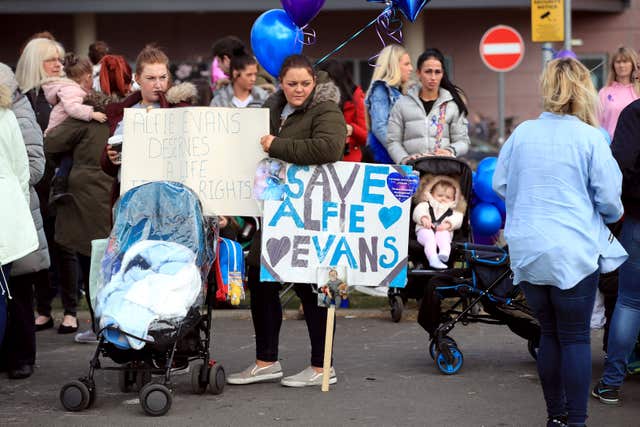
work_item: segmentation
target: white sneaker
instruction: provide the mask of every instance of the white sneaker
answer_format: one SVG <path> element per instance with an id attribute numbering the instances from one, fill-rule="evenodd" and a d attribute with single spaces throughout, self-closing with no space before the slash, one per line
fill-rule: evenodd
<path id="1" fill-rule="evenodd" d="M 323 372 L 316 372 L 313 367 L 309 366 L 304 370 L 297 374 L 292 376 L 286 377 L 281 380 L 281 385 L 289 387 L 295 387 L 318 386 L 322 385 Z M 333 367 L 331 367 L 330 374 L 329 384 L 337 384 L 337 379 L 335 371 Z"/>
<path id="2" fill-rule="evenodd" d="M 432 268 L 437 269 L 446 269 L 449 267 L 441 261 L 438 256 L 439 255 L 433 255 L 435 256 L 428 257 L 429 264 Z"/>
<path id="3" fill-rule="evenodd" d="M 74 341 L 77 343 L 97 343 L 98 341 L 97 337 L 93 330 L 89 329 L 89 330 L 75 334 Z"/>
<path id="4" fill-rule="evenodd" d="M 226 379 L 226 383 L 230 384 L 239 385 L 249 384 L 268 381 L 283 378 L 283 372 L 280 363 L 277 361 L 270 365 L 260 368 L 254 363 L 242 372 L 229 375 Z"/>
<path id="5" fill-rule="evenodd" d="M 448 262 L 450 255 L 447 253 L 439 253 L 438 256 L 439 259 L 444 263 Z"/>

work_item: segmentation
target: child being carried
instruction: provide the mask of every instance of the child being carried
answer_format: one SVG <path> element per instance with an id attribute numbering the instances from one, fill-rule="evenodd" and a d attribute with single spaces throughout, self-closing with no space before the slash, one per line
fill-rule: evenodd
<path id="1" fill-rule="evenodd" d="M 451 177 L 442 175 L 425 175 L 421 178 L 419 187 L 414 197 L 417 204 L 413 211 L 412 217 L 416 225 L 415 230 L 418 242 L 424 247 L 424 251 L 430 266 L 436 269 L 444 269 L 448 268 L 445 263 L 449 260 L 453 231 L 459 229 L 462 225 L 466 204 L 458 181 Z"/>

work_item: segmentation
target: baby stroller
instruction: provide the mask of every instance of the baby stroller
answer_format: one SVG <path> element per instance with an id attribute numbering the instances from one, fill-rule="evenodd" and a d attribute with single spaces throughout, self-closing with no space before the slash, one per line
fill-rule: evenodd
<path id="1" fill-rule="evenodd" d="M 216 284 L 206 280 L 216 255 L 213 245 L 217 237 L 217 221 L 205 219 L 197 194 L 181 184 L 173 182 L 152 182 L 132 189 L 122 196 L 115 210 L 115 221 L 102 262 L 96 291 L 92 298 L 99 342 L 89 366 L 89 375 L 63 385 L 59 394 L 64 409 L 71 411 L 81 411 L 94 404 L 96 399 L 95 370 L 101 369 L 118 371 L 119 391 L 128 392 L 135 387 L 139 393 L 140 403 L 145 413 L 152 416 L 164 415 L 170 409 L 172 402 L 171 376 L 173 372 L 189 368 L 189 362 L 196 361 L 191 367 L 191 385 L 194 393 L 203 394 L 207 389 L 214 394 L 221 394 L 225 384 L 225 369 L 211 359 L 209 350 L 212 315 Z M 100 356 L 107 357 L 120 366 L 114 367 L 101 365 Z M 206 302 L 206 314 L 201 314 L 200 305 Z"/>
<path id="2" fill-rule="evenodd" d="M 458 323 L 479 322 L 494 324 L 506 324 L 513 332 L 527 340 L 530 353 L 535 358 L 539 342 L 540 330 L 518 287 L 513 285 L 507 249 L 496 246 L 471 244 L 470 240 L 471 232 L 468 219 L 469 211 L 467 206 L 461 228 L 454 233 L 451 253 L 446 269 L 436 270 L 429 267 L 423 248 L 417 240 L 415 232 L 415 223 L 411 223 L 410 233 L 408 281 L 405 288 L 390 288 L 389 295 L 392 317 L 398 318 L 398 313 L 408 298 L 415 298 L 420 302 L 418 322 L 429 334 L 429 354 L 443 374 L 456 374 L 463 366 L 463 356 L 456 342 L 448 335 Z M 445 175 L 455 179 L 460 183 L 461 192 L 466 200 L 471 200 L 472 174 L 470 167 L 463 161 L 448 157 L 424 157 L 416 160 L 412 165 L 420 174 Z M 443 302 L 452 303 L 443 310 Z"/>

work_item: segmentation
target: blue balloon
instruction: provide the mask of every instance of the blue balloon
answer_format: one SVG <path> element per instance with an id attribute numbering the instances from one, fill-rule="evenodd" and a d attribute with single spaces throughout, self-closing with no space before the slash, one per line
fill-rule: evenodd
<path id="1" fill-rule="evenodd" d="M 497 199 L 497 200 L 493 202 L 493 204 L 499 211 L 503 220 L 507 219 L 506 218 L 506 206 L 504 200 L 503 200 L 500 198 Z"/>
<path id="2" fill-rule="evenodd" d="M 481 172 L 487 170 L 489 170 L 494 171 L 496 167 L 498 159 L 497 157 L 485 157 L 484 159 L 479 162 L 477 168 L 477 172 Z"/>
<path id="3" fill-rule="evenodd" d="M 492 170 L 486 170 L 480 171 L 476 174 L 476 182 L 474 188 L 475 194 L 484 202 L 488 203 L 492 203 L 496 202 L 501 199 L 494 191 L 492 187 L 493 173 L 495 172 Z"/>
<path id="4" fill-rule="evenodd" d="M 471 225 L 473 232 L 483 236 L 492 236 L 500 230 L 502 223 L 502 217 L 497 207 L 488 203 L 480 203 L 473 208 L 471 214 Z"/>
<path id="5" fill-rule="evenodd" d="M 265 12 L 258 17 L 254 23 L 251 30 L 251 45 L 256 58 L 265 70 L 274 76 L 278 76 L 281 67 L 284 61 L 288 56 L 301 53 L 303 46 L 302 42 L 303 38 L 302 30 L 295 25 L 284 10 L 280 9 L 272 9 Z"/>
<path id="6" fill-rule="evenodd" d="M 394 0 L 393 5 L 399 9 L 412 23 L 417 19 L 417 17 L 425 6 L 430 0 Z"/>
<path id="7" fill-rule="evenodd" d="M 612 139 L 611 141 L 611 137 L 609 134 L 607 130 L 602 127 L 599 127 L 598 129 L 602 134 L 609 145 L 611 145 Z"/>

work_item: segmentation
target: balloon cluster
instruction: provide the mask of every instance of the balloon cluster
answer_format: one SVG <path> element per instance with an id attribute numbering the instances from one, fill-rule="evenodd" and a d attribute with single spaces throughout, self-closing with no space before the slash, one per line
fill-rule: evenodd
<path id="1" fill-rule="evenodd" d="M 473 188 L 475 197 L 472 203 L 471 218 L 471 224 L 473 232 L 478 235 L 486 237 L 495 235 L 501 228 L 506 216 L 506 210 L 504 202 L 493 189 L 492 183 L 497 161 L 497 157 L 487 157 L 481 161 L 478 165 L 477 171 L 473 174 Z"/>
<path id="2" fill-rule="evenodd" d="M 313 44 L 305 39 L 308 35 L 311 40 L 315 39 L 315 33 L 303 31 L 319 12 L 326 0 L 280 0 L 284 9 L 272 9 L 265 12 L 258 17 L 251 28 L 251 46 L 257 59 L 264 69 L 272 75 L 277 77 L 284 61 L 289 55 L 301 54 L 304 44 Z M 400 28 L 391 25 L 391 16 L 400 11 L 409 21 L 414 22 L 422 10 L 430 0 L 366 0 L 370 2 L 386 3 L 386 8 L 382 13 L 368 24 L 355 33 L 331 52 L 316 63 L 320 63 L 340 50 L 351 41 L 356 38 L 366 29 L 375 24 L 381 27 L 383 32 L 396 42 L 400 43 L 402 38 Z M 377 35 L 383 40 L 380 29 Z"/>
<path id="3" fill-rule="evenodd" d="M 265 12 L 258 17 L 251 28 L 251 45 L 255 56 L 264 69 L 273 76 L 277 76 L 284 61 L 288 56 L 301 53 L 303 48 L 304 40 L 303 30 L 318 13 L 324 4 L 325 0 L 280 0 L 284 9 L 272 9 Z"/>

